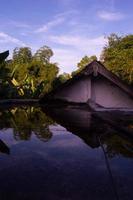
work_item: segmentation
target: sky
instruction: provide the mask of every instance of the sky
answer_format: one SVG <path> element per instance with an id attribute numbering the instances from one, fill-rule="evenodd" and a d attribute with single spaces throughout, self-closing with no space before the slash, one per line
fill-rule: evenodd
<path id="1" fill-rule="evenodd" d="M 34 53 L 38 49 L 44 45 L 48 46 L 54 51 L 54 55 L 50 61 L 58 63 L 60 69 L 60 73 L 66 72 L 69 73 L 77 68 L 77 63 L 86 55 L 88 56 L 97 55 L 98 59 L 103 48 L 107 43 L 107 38 L 112 32 L 122 36 L 129 34 L 133 34 L 133 28 L 132 24 L 133 18 L 133 0 L 0 0 L 0 52 L 7 50 L 10 50 L 10 57 L 15 47 L 23 47 L 27 46 L 31 48 Z"/>

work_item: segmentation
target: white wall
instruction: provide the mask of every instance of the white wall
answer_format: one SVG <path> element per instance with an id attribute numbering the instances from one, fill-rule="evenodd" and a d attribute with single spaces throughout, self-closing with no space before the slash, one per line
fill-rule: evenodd
<path id="1" fill-rule="evenodd" d="M 69 102 L 84 103 L 88 101 L 88 99 L 90 99 L 94 102 L 106 108 L 133 108 L 133 99 L 132 99 L 121 89 L 107 79 L 101 76 L 100 78 L 99 76 L 94 79 L 91 80 L 91 78 L 85 77 L 81 79 L 76 81 L 57 92 L 54 96 L 55 99 L 61 99 Z"/>
<path id="2" fill-rule="evenodd" d="M 120 107 L 127 108 L 133 108 L 133 100 L 121 89 L 114 84 L 110 82 L 110 81 L 105 78 L 101 78 L 103 77 L 96 79 L 92 81 L 92 100 L 101 105 L 108 108 L 114 107 L 115 108 L 122 108 Z"/>
<path id="3" fill-rule="evenodd" d="M 87 101 L 91 96 L 91 82 L 90 78 L 85 77 L 81 79 L 74 82 L 70 85 L 69 85 L 62 89 L 54 95 L 55 100 L 56 98 L 66 100 L 70 102 L 75 102 L 82 103 Z"/>

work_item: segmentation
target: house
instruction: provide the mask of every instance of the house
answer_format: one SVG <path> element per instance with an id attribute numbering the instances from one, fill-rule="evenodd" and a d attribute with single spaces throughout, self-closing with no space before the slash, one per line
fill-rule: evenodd
<path id="1" fill-rule="evenodd" d="M 105 68 L 102 63 L 101 63 L 97 61 L 94 61 L 89 64 L 80 72 L 72 78 L 70 79 L 55 90 L 54 90 L 47 95 L 43 97 L 40 101 L 42 103 L 46 101 L 61 101 L 69 103 L 85 103 L 89 105 L 90 107 L 95 108 L 107 108 L 122 109 L 120 108 L 129 109 L 133 109 L 133 92 L 129 86 L 127 85 L 114 74 Z"/>

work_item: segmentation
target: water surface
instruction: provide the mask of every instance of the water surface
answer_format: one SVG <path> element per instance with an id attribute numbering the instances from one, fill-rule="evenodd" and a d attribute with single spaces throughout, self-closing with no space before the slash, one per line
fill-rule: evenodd
<path id="1" fill-rule="evenodd" d="M 80 199 L 91 200 L 111 200 L 116 199 L 129 200 L 133 200 L 133 193 L 132 189 L 133 181 L 133 142 L 132 138 L 117 130 L 98 118 L 92 113 L 85 110 L 65 108 L 59 109 L 58 108 L 49 110 L 44 108 L 36 107 L 25 107 L 23 106 L 0 111 L 0 200 L 11 199 L 15 200 L 21 199 L 25 200 L 34 199 L 39 200 L 44 199 L 53 200 L 82 200 Z M 132 116 L 130 116 L 130 120 L 127 120 L 126 125 L 128 127 L 132 130 Z"/>

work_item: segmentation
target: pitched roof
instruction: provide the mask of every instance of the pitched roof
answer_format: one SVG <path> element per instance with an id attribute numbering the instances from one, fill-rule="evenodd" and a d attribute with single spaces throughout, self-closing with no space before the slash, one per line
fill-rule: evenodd
<path id="1" fill-rule="evenodd" d="M 92 72 L 94 76 L 97 76 L 97 74 L 100 74 L 112 82 L 127 93 L 132 97 L 133 97 L 133 91 L 130 87 L 129 85 L 128 85 L 124 82 L 117 76 L 106 68 L 105 67 L 101 62 L 97 61 L 94 61 L 92 62 L 83 69 L 80 73 L 86 75 L 90 75 Z"/>
<path id="2" fill-rule="evenodd" d="M 112 82 L 127 93 L 127 94 L 133 98 L 133 92 L 129 85 L 128 85 L 122 81 L 119 77 L 114 74 L 106 68 L 105 67 L 101 62 L 97 61 L 92 61 L 91 63 L 86 66 L 83 70 L 78 73 L 72 78 L 67 81 L 59 86 L 59 87 L 55 89 L 46 95 L 46 97 L 48 97 L 54 94 L 58 91 L 61 91 L 59 90 L 66 87 L 64 86 L 66 86 L 73 83 L 75 81 L 79 80 L 81 77 L 93 75 L 93 76 L 97 76 L 99 74 L 106 78 Z M 44 97 L 45 99 L 45 96 Z"/>
<path id="3" fill-rule="evenodd" d="M 6 59 L 9 55 L 9 51 L 5 51 L 5 52 L 0 53 L 0 62 L 1 62 Z"/>

